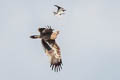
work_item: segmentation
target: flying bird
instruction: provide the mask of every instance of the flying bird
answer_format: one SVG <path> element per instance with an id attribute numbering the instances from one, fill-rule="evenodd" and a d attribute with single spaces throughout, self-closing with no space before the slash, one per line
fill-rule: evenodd
<path id="1" fill-rule="evenodd" d="M 58 12 L 53 12 L 55 16 L 56 15 L 61 15 L 65 13 L 63 12 L 67 11 L 63 8 L 57 5 L 53 5 L 58 8 L 57 11 Z"/>
<path id="2" fill-rule="evenodd" d="M 53 30 L 50 26 L 47 26 L 47 28 L 39 28 L 38 30 L 40 33 L 40 35 L 33 35 L 29 37 L 33 39 L 39 39 L 37 38 L 41 39 L 41 42 L 43 47 L 45 51 L 45 52 L 50 59 L 50 66 L 52 69 L 53 70 L 57 72 L 61 70 L 62 69 L 62 65 L 61 52 L 59 46 L 57 44 L 55 38 L 56 40 L 58 33 L 59 35 L 59 31 L 53 32 L 54 28 Z"/>

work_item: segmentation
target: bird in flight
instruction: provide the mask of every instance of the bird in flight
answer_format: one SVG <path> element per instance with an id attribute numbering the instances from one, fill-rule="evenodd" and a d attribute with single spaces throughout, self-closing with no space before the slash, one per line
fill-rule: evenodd
<path id="1" fill-rule="evenodd" d="M 58 12 L 53 12 L 55 16 L 56 15 L 60 15 L 64 14 L 64 11 L 67 11 L 65 9 L 57 5 L 53 5 L 58 8 L 57 11 Z"/>
<path id="2" fill-rule="evenodd" d="M 53 32 L 54 29 L 51 28 L 51 26 L 47 26 L 47 28 L 39 28 L 38 30 L 40 33 L 40 35 L 34 35 L 30 36 L 30 38 L 35 39 L 41 39 L 41 42 L 43 47 L 45 51 L 45 52 L 50 59 L 50 66 L 52 69 L 53 70 L 56 72 L 60 71 L 62 68 L 62 64 L 61 53 L 60 48 L 57 44 L 55 38 L 56 40 L 58 33 L 59 35 L 59 31 Z"/>

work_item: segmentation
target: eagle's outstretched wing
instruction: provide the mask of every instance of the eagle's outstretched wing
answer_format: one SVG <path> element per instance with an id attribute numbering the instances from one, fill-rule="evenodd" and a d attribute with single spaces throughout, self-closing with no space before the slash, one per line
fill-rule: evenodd
<path id="1" fill-rule="evenodd" d="M 60 71 L 61 68 L 62 70 L 62 63 L 61 52 L 59 47 L 56 42 L 55 43 L 52 47 L 52 48 L 54 51 L 54 55 L 51 56 L 51 63 L 50 67 L 52 67 L 52 71 L 54 68 L 54 71 L 58 71 L 56 72 Z"/>
<path id="2" fill-rule="evenodd" d="M 50 59 L 50 66 L 52 69 L 53 70 L 57 72 L 61 70 L 62 68 L 62 62 L 60 49 L 56 42 L 55 41 L 54 45 L 51 45 L 51 42 L 50 44 L 48 43 L 44 40 L 42 40 L 42 44 L 45 50 L 45 52 L 48 56 Z"/>
<path id="3" fill-rule="evenodd" d="M 55 6 L 59 9 L 57 10 L 62 9 L 64 11 L 66 11 L 64 8 L 57 5 L 53 5 Z"/>

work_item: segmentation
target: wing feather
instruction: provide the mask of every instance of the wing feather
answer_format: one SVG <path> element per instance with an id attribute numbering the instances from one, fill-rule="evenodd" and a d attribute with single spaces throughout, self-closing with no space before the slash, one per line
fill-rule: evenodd
<path id="1" fill-rule="evenodd" d="M 54 67 L 53 67 L 55 72 L 57 72 L 61 70 L 62 68 L 62 62 L 60 49 L 58 45 L 57 44 L 56 42 L 52 47 L 53 51 L 54 50 L 53 54 L 55 55 L 51 55 L 51 65 L 56 66 Z"/>
<path id="2" fill-rule="evenodd" d="M 62 62 L 60 49 L 58 45 L 57 44 L 56 42 L 54 45 L 47 44 L 51 47 L 52 50 L 49 50 L 49 52 L 46 48 L 46 53 L 50 58 L 50 66 L 52 69 L 53 70 L 56 72 L 60 71 L 62 68 Z"/>

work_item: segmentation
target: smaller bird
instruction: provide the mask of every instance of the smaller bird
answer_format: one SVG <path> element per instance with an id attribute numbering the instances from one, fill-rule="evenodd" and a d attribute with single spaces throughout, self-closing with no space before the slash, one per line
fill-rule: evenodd
<path id="1" fill-rule="evenodd" d="M 53 12 L 55 16 L 56 15 L 60 15 L 65 14 L 64 11 L 67 11 L 65 9 L 57 5 L 53 5 L 58 8 L 57 11 L 58 12 Z"/>

